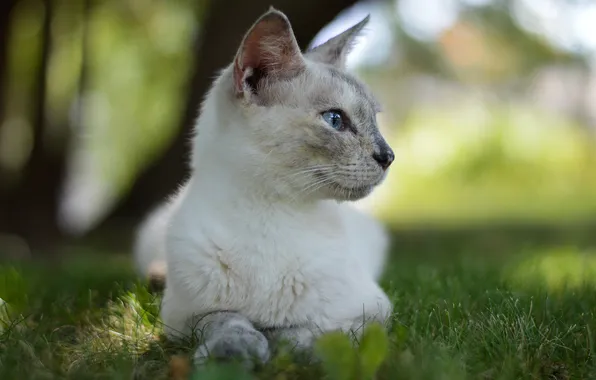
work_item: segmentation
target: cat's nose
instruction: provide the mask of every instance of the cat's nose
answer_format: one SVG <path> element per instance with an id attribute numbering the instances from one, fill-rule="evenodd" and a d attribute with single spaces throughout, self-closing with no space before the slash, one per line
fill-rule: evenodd
<path id="1" fill-rule="evenodd" d="M 378 152 L 373 153 L 373 158 L 378 162 L 381 167 L 385 170 L 389 167 L 394 160 L 395 157 L 393 151 L 389 148 L 385 149 L 382 149 Z"/>

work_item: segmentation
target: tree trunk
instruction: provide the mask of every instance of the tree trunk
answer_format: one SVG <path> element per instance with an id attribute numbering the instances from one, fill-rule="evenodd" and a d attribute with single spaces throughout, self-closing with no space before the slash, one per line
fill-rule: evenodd
<path id="1" fill-rule="evenodd" d="M 194 69 L 189 82 L 187 101 L 181 121 L 180 131 L 163 156 L 141 173 L 130 191 L 107 219 L 103 222 L 99 228 L 107 226 L 128 226 L 135 223 L 153 207 L 175 189 L 189 174 L 188 162 L 190 155 L 190 137 L 193 125 L 197 116 L 201 99 L 213 80 L 214 74 L 231 62 L 244 34 L 253 22 L 270 7 L 270 0 L 211 0 L 201 35 L 195 46 L 196 55 Z M 318 32 L 344 9 L 355 3 L 355 0 L 328 0 L 324 2 L 317 0 L 281 0 L 276 2 L 276 7 L 287 15 L 292 23 L 300 47 L 305 48 Z"/>
<path id="2" fill-rule="evenodd" d="M 10 15 L 16 3 L 16 0 L 7 0 L 0 3 L 0 132 L 3 126 L 5 121 L 6 109 L 7 105 L 6 103 L 8 87 L 7 78 L 8 78 L 9 62 L 8 57 L 9 43 L 11 35 Z M 11 173 L 8 173 L 0 166 L 0 183 Z M 0 140 L 2 135 L 1 133 L 0 133 Z"/>
<path id="3" fill-rule="evenodd" d="M 0 129 L 4 118 L 6 104 L 5 103 L 7 87 L 6 81 L 8 69 L 8 43 L 10 39 L 10 14 L 16 3 L 16 0 L 4 0 L 0 5 Z"/>
<path id="4" fill-rule="evenodd" d="M 53 5 L 51 0 L 43 1 L 44 9 L 40 61 L 37 69 L 34 92 L 33 115 L 33 142 L 31 154 L 16 186 L 0 189 L 0 232 L 15 235 L 25 240 L 33 250 L 44 250 L 54 244 L 61 239 L 61 235 L 56 218 L 61 187 L 65 166 L 65 150 L 58 146 L 49 146 L 46 136 L 47 124 L 46 101 L 49 57 L 51 50 L 51 23 L 53 15 Z"/>

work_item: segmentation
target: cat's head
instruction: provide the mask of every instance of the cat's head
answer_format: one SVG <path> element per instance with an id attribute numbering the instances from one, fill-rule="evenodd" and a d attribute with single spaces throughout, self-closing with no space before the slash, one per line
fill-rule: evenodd
<path id="1" fill-rule="evenodd" d="M 366 196 L 383 180 L 394 157 L 391 149 L 379 131 L 375 120 L 381 106 L 364 84 L 345 71 L 346 58 L 358 34 L 368 22 L 367 18 L 329 41 L 304 53 L 300 50 L 288 19 L 282 12 L 271 9 L 256 21 L 244 38 L 233 63 L 224 73 L 218 84 L 232 109 L 220 108 L 220 112 L 228 112 L 237 119 L 218 136 L 229 141 L 228 150 L 236 164 L 242 166 L 245 173 L 252 173 L 262 186 L 290 191 L 293 198 L 330 198 L 340 200 L 355 200 Z"/>

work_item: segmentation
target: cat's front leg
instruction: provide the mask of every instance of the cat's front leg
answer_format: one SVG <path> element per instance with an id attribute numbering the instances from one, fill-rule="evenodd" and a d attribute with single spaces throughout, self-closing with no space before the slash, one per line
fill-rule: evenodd
<path id="1" fill-rule="evenodd" d="M 197 350 L 194 357 L 194 362 L 198 365 L 202 364 L 210 358 L 229 360 L 227 359 L 235 359 L 239 360 L 247 367 L 252 367 L 255 362 L 264 363 L 268 361 L 270 356 L 269 345 L 267 338 L 262 333 L 255 329 L 251 322 L 247 318 L 240 314 L 235 312 L 214 312 L 198 318 L 196 329 L 201 333 L 202 343 Z"/>
<path id="2" fill-rule="evenodd" d="M 176 295 L 167 285 L 162 303 L 161 315 L 164 325 L 164 331 L 169 340 L 177 340 L 190 337 L 194 335 L 201 343 L 194 356 L 195 364 L 201 365 L 210 357 L 217 359 L 237 359 L 243 362 L 246 367 L 252 367 L 255 362 L 267 362 L 270 356 L 269 345 L 266 337 L 254 327 L 252 323 L 244 316 L 236 312 L 228 312 L 222 311 L 203 314 L 198 314 L 189 306 L 193 304 L 185 301 Z"/>

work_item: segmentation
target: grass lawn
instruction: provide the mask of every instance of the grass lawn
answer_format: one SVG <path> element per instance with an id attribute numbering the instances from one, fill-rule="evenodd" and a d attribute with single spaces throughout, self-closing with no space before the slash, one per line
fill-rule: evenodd
<path id="1" fill-rule="evenodd" d="M 592 256 L 590 231 L 542 235 L 493 230 L 460 232 L 442 231 L 419 233 L 401 231 L 396 234 L 396 249 L 384 280 L 384 287 L 394 302 L 396 314 L 388 334 L 388 353 L 377 350 L 377 357 L 386 357 L 375 377 L 379 379 L 576 379 L 596 378 L 594 335 L 596 331 L 596 256 Z M 5 301 L 0 334 L 0 379 L 130 379 L 133 374 L 140 379 L 167 379 L 173 367 L 171 360 L 192 352 L 192 342 L 176 347 L 160 339 L 161 329 L 157 316 L 159 301 L 136 281 L 126 257 L 110 255 L 106 257 L 80 254 L 59 264 L 5 264 L 0 267 L 0 297 Z M 234 365 L 214 365 L 193 376 L 198 379 L 308 379 L 325 378 L 346 380 L 357 360 L 331 339 L 322 349 L 328 360 L 317 365 L 280 353 L 268 366 L 246 374 Z M 372 345 L 384 343 L 381 336 L 373 339 Z"/>

